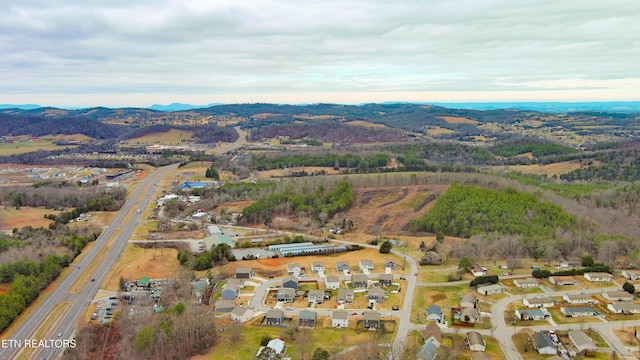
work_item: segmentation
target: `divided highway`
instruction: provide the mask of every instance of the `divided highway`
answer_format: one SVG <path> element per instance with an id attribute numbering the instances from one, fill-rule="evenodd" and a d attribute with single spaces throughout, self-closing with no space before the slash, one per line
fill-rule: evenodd
<path id="1" fill-rule="evenodd" d="M 60 283 L 29 313 L 20 326 L 11 333 L 3 336 L 0 349 L 0 359 L 55 359 L 65 350 L 59 346 L 60 340 L 71 339 L 78 321 L 97 292 L 101 284 L 124 250 L 140 216 L 136 209 L 145 209 L 152 198 L 155 188 L 162 177 L 177 169 L 177 164 L 161 168 L 150 174 L 142 181 L 110 225 L 103 232 L 88 251 L 80 256 L 81 260 L 75 262 Z M 87 278 L 85 285 L 80 284 L 80 290 L 73 294 L 72 289 L 76 281 Z M 27 344 L 24 340 L 43 340 L 49 342 Z M 108 250 L 104 255 L 98 256 L 104 249 Z M 88 277 L 85 271 L 91 271 Z"/>

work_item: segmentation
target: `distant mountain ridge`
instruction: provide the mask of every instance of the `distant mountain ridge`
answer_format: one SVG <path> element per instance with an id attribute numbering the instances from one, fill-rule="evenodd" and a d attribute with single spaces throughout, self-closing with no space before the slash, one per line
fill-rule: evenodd
<path id="1" fill-rule="evenodd" d="M 590 111 L 627 113 L 640 112 L 640 101 L 582 102 L 408 102 L 397 101 L 393 102 L 382 102 L 383 105 L 398 104 L 431 105 L 453 109 L 480 110 L 490 110 L 511 109 L 559 113 Z M 205 109 L 218 106 L 227 105 L 244 105 L 249 106 L 257 104 L 237 104 L 211 103 L 204 105 L 196 105 L 184 103 L 173 103 L 166 105 L 158 104 L 154 104 L 148 107 L 130 107 L 110 108 L 113 109 L 143 109 L 164 112 L 185 111 L 197 109 Z M 33 104 L 0 104 L 0 109 L 9 109 L 32 110 L 44 108 L 55 109 L 57 107 L 44 106 Z M 68 110 L 83 110 L 100 108 L 104 108 L 97 106 L 95 107 L 61 107 L 57 109 Z M 310 104 L 303 103 L 294 105 L 284 104 L 268 104 L 276 106 L 285 106 L 306 107 L 320 104 Z M 370 105 L 374 103 L 364 103 L 357 105 L 349 105 L 350 106 L 361 106 Z M 343 104 L 323 104 L 326 105 L 347 105 Z"/>
<path id="2" fill-rule="evenodd" d="M 222 103 L 212 103 L 205 105 L 196 105 L 181 103 L 172 103 L 168 105 L 154 104 L 147 108 L 147 109 L 166 112 L 177 111 L 183 111 L 195 109 L 206 108 L 219 105 L 222 105 Z"/>

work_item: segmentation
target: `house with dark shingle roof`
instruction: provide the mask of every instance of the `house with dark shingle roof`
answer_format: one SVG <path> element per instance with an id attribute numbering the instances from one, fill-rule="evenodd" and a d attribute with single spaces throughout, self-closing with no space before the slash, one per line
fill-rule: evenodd
<path id="1" fill-rule="evenodd" d="M 380 286 L 392 286 L 393 280 L 393 275 L 391 274 L 380 274 L 379 277 L 378 281 Z"/>
<path id="2" fill-rule="evenodd" d="M 351 278 L 351 284 L 354 289 L 365 288 L 369 287 L 368 286 L 368 279 L 367 275 L 352 275 Z"/>
<path id="3" fill-rule="evenodd" d="M 299 314 L 299 326 L 302 327 L 312 328 L 316 326 L 317 313 L 313 311 L 307 310 L 302 310 Z"/>
<path id="4" fill-rule="evenodd" d="M 371 330 L 380 328 L 381 325 L 380 314 L 376 312 L 370 311 L 364 313 L 364 328 Z"/>
<path id="5" fill-rule="evenodd" d="M 266 314 L 266 325 L 275 326 L 279 326 L 283 324 L 284 318 L 284 313 L 282 310 L 278 309 L 271 309 L 273 310 L 269 310 Z"/>

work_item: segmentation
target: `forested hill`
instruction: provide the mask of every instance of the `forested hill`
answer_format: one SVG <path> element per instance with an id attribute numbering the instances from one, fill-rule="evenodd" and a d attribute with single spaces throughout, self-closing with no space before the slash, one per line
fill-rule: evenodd
<path id="1" fill-rule="evenodd" d="M 444 193 L 438 197 L 434 206 L 427 215 L 412 222 L 411 226 L 414 230 L 431 232 L 454 236 L 465 237 L 484 233 L 517 234 L 531 237 L 552 235 L 558 228 L 569 228 L 575 223 L 575 217 L 567 213 L 559 206 L 552 203 L 540 201 L 535 195 L 508 189 L 504 192 L 471 186 L 463 186 L 455 183 Z"/>

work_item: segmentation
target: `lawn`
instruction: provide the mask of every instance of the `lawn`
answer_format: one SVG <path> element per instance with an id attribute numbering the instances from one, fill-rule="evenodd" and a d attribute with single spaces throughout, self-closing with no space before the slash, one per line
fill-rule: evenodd
<path id="1" fill-rule="evenodd" d="M 193 132 L 184 130 L 174 129 L 164 132 L 152 133 L 140 137 L 129 139 L 124 141 L 124 143 L 129 144 L 149 144 L 147 145 L 156 144 L 173 145 L 177 145 L 186 144 L 183 141 L 188 143 L 193 137 Z"/>
<path id="2" fill-rule="evenodd" d="M 352 346 L 370 343 L 374 341 L 377 334 L 366 331 L 358 333 L 354 329 L 356 322 L 351 320 L 349 329 L 334 329 L 330 327 L 331 321 L 326 321 L 321 317 L 316 328 L 307 330 L 289 331 L 285 328 L 261 326 L 244 326 L 230 324 L 228 320 L 217 320 L 218 327 L 225 327 L 225 332 L 219 332 L 220 337 L 218 342 L 207 355 L 195 357 L 193 358 L 198 360 L 209 359 L 242 360 L 255 358 L 254 357 L 260 347 L 260 340 L 266 336 L 272 338 L 281 338 L 286 342 L 287 354 L 294 358 L 301 359 L 304 352 L 304 358 L 309 358 L 311 353 L 318 347 L 323 348 L 333 355 Z M 387 334 L 376 340 L 380 343 L 388 343 L 393 338 L 393 334 Z M 232 330 L 232 326 L 240 326 L 240 335 L 238 340 L 232 341 L 232 335 L 236 330 Z"/>
<path id="3" fill-rule="evenodd" d="M 440 286 L 436 287 L 416 287 L 411 312 L 411 321 L 417 323 L 421 323 L 426 321 L 426 311 L 429 305 L 435 304 L 441 306 L 445 317 L 448 316 L 447 312 L 452 306 L 456 306 L 459 304 L 461 295 L 466 289 L 466 287 L 460 286 Z"/>
<path id="4" fill-rule="evenodd" d="M 39 140 L 23 141 L 17 141 L 13 143 L 0 143 L 0 156 L 3 156 L 33 152 L 40 150 L 50 151 L 59 150 L 69 148 L 78 147 L 69 145 L 61 146 L 54 144 L 52 140 L 38 139 Z"/>
<path id="5" fill-rule="evenodd" d="M 153 279 L 166 279 L 175 278 L 184 269 L 177 260 L 177 250 L 172 248 L 146 249 L 130 244 L 129 243 L 121 256 L 110 272 L 103 287 L 108 290 L 117 291 L 120 277 L 123 277 L 128 280 L 136 280 L 142 277 L 147 276 Z"/>

